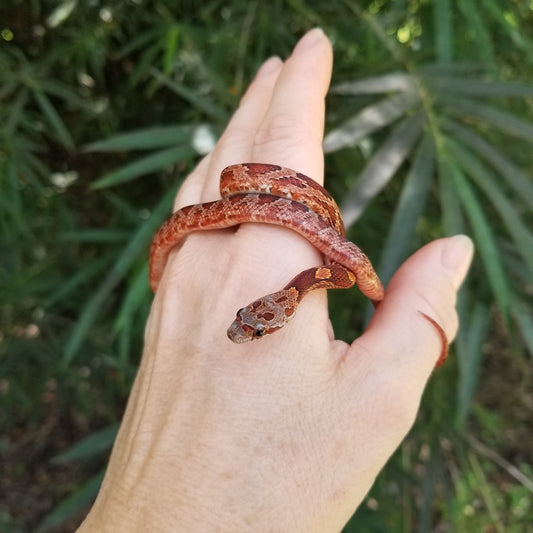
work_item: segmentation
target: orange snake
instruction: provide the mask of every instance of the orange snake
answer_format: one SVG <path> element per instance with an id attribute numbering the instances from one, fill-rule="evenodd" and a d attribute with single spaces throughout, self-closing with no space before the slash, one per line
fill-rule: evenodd
<path id="1" fill-rule="evenodd" d="M 240 343 L 258 338 L 278 330 L 292 318 L 300 301 L 309 291 L 321 288 L 348 288 L 357 283 L 360 290 L 376 304 L 383 299 L 384 289 L 369 259 L 356 245 L 347 240 L 339 209 L 331 195 L 315 181 L 296 171 L 273 164 L 246 163 L 229 166 L 222 171 L 220 183 L 221 200 L 188 206 L 179 210 L 163 223 L 153 238 L 150 253 L 150 287 L 156 291 L 171 249 L 181 242 L 187 234 L 195 231 L 225 228 L 247 222 L 269 223 L 292 229 L 304 237 L 327 257 L 328 264 L 308 269 L 297 275 L 280 291 L 260 298 L 237 312 L 237 316 L 226 333 L 233 342 Z M 421 313 L 438 331 L 443 347 L 437 366 L 443 363 L 447 353 L 447 339 L 440 325 L 426 314 Z"/>

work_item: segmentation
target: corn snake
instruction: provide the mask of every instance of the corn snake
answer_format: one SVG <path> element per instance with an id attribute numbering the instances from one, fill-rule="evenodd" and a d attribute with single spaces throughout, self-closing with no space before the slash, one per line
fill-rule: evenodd
<path id="1" fill-rule="evenodd" d="M 326 257 L 328 263 L 305 270 L 292 279 L 282 290 L 258 299 L 237 312 L 237 317 L 228 329 L 227 335 L 233 342 L 241 343 L 264 336 L 280 329 L 294 316 L 298 304 L 308 292 L 321 288 L 348 288 L 357 284 L 362 293 L 376 304 L 384 297 L 384 289 L 368 257 L 354 244 L 345 238 L 345 231 L 339 209 L 331 195 L 315 181 L 296 171 L 276 165 L 253 163 L 230 165 L 222 171 L 220 182 L 221 200 L 188 206 L 177 211 L 163 223 L 153 238 L 150 253 L 150 287 L 156 291 L 170 252 L 189 232 L 225 228 L 248 222 L 268 223 L 292 229 L 304 237 Z M 446 336 L 439 325 L 427 315 L 420 313 L 437 329 L 444 347 L 438 365 L 446 358 L 447 346 Z"/>

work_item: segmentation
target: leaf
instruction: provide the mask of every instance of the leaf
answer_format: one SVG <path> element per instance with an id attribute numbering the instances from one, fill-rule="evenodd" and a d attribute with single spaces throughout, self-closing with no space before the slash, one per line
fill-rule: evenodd
<path id="1" fill-rule="evenodd" d="M 445 232 L 448 235 L 453 235 L 465 233 L 465 224 L 463 214 L 459 200 L 456 193 L 452 172 L 448 163 L 443 157 L 438 157 L 438 164 L 439 185 L 440 193 L 440 204 L 442 212 L 442 219 Z"/>
<path id="2" fill-rule="evenodd" d="M 431 181 L 434 175 L 435 161 L 435 153 L 432 139 L 428 136 L 424 136 L 415 153 L 413 163 L 409 171 L 390 225 L 389 233 L 382 253 L 379 271 L 382 281 L 386 284 L 398 266 L 408 254 L 418 219 L 424 208 Z"/>
<path id="3" fill-rule="evenodd" d="M 477 302 L 473 310 L 468 315 L 461 313 L 460 325 L 456 345 L 457 359 L 459 370 L 459 377 L 457 389 L 457 400 L 456 423 L 458 428 L 463 429 L 471 407 L 481 373 L 481 366 L 483 359 L 483 346 L 486 340 L 490 322 L 490 308 L 482 302 Z"/>
<path id="4" fill-rule="evenodd" d="M 70 87 L 54 79 L 44 79 L 39 81 L 41 89 L 49 95 L 64 100 L 65 103 L 69 104 L 74 108 L 80 109 L 91 114 L 94 112 L 93 102 L 84 98 L 79 95 Z"/>
<path id="5" fill-rule="evenodd" d="M 148 264 L 146 263 L 135 275 L 123 300 L 115 322 L 115 328 L 117 331 L 126 326 L 126 324 L 130 321 L 130 317 L 141 304 L 145 301 L 148 290 L 148 286 L 147 282 L 148 278 Z"/>
<path id="6" fill-rule="evenodd" d="M 98 275 L 101 276 L 109 265 L 110 261 L 110 257 L 106 256 L 99 259 L 94 259 L 88 263 L 82 268 L 78 269 L 74 275 L 64 280 L 55 287 L 46 298 L 43 305 L 46 308 L 50 307 L 56 303 L 65 299 L 82 285 L 89 282 L 94 277 Z"/>
<path id="7" fill-rule="evenodd" d="M 350 227 L 360 216 L 368 203 L 387 185 L 411 151 L 412 147 L 421 134 L 424 121 L 421 112 L 403 120 L 394 128 L 385 141 L 366 166 L 354 186 L 348 193 L 341 207 L 341 211 L 346 228 Z"/>
<path id="8" fill-rule="evenodd" d="M 228 118 L 226 111 L 221 107 L 213 103 L 206 98 L 202 96 L 197 92 L 176 81 L 173 81 L 152 67 L 150 70 L 151 73 L 159 83 L 165 86 L 186 100 L 196 108 L 201 111 L 214 120 L 220 122 L 225 123 Z"/>
<path id="9" fill-rule="evenodd" d="M 387 98 L 376 103 L 366 107 L 359 113 L 347 121 L 339 127 L 333 130 L 325 136 L 323 143 L 324 153 L 330 153 L 351 146 L 371 133 L 390 124 L 405 114 L 407 110 L 411 108 L 418 98 L 416 94 L 410 93 L 402 93 Z"/>
<path id="10" fill-rule="evenodd" d="M 81 313 L 66 342 L 61 364 L 65 369 L 70 364 L 73 358 L 78 352 L 91 328 L 102 313 L 105 303 L 109 300 L 111 291 L 123 278 L 131 266 L 147 248 L 152 236 L 170 209 L 177 188 L 173 188 L 164 196 L 154 210 L 151 217 L 142 223 L 118 256 L 114 264 L 103 281 L 90 298 Z"/>
<path id="11" fill-rule="evenodd" d="M 130 56 L 134 52 L 138 50 L 146 51 L 150 42 L 156 39 L 160 34 L 161 30 L 159 26 L 145 28 L 143 32 L 131 36 L 131 38 L 127 40 L 126 44 L 115 52 L 115 56 L 117 60 L 121 60 L 126 57 Z"/>
<path id="12" fill-rule="evenodd" d="M 78 352 L 98 317 L 102 315 L 104 309 L 109 301 L 111 291 L 117 284 L 119 280 L 114 278 L 110 278 L 108 275 L 103 282 L 89 298 L 82 310 L 74 326 L 71 330 L 65 343 L 63 355 L 61 362 L 61 367 L 65 370 L 69 365 L 73 358 Z"/>
<path id="13" fill-rule="evenodd" d="M 529 305 L 515 297 L 514 297 L 512 302 L 511 313 L 520 330 L 521 336 L 531 357 L 533 357 L 533 317 L 531 313 L 531 308 Z"/>
<path id="14" fill-rule="evenodd" d="M 9 108 L 7 109 L 8 113 L 7 120 L 3 123 L 4 135 L 11 136 L 16 132 L 19 125 L 24 114 L 24 108 L 27 106 L 29 98 L 29 92 L 25 86 L 18 91 L 16 96 L 11 100 Z M 2 87 L 0 84 L 0 101 L 3 100 L 1 92 Z"/>
<path id="15" fill-rule="evenodd" d="M 71 15 L 75 8 L 77 4 L 77 0 L 63 0 L 50 14 L 46 19 L 46 25 L 50 28 L 54 29 L 60 25 Z"/>
<path id="16" fill-rule="evenodd" d="M 507 278 L 501 262 L 498 250 L 491 230 L 491 226 L 484 214 L 480 203 L 463 173 L 453 160 L 448 159 L 448 165 L 458 195 L 470 221 L 474 233 L 476 245 L 482 258 L 488 281 L 506 324 L 508 323 L 509 312 L 510 292 Z"/>
<path id="17" fill-rule="evenodd" d="M 438 63 L 447 63 L 451 61 L 453 57 L 454 29 L 452 21 L 452 9 L 450 0 L 436 0 L 432 3 L 433 11 L 433 31 L 435 38 L 435 43 L 436 55 Z"/>
<path id="18" fill-rule="evenodd" d="M 513 188 L 515 192 L 528 207 L 533 211 L 533 182 L 531 178 L 504 155 L 504 153 L 490 144 L 471 129 L 460 124 L 448 118 L 442 117 L 441 122 L 444 130 L 448 132 L 455 138 L 461 139 L 462 142 L 477 151 L 477 153 L 493 166 L 505 179 L 505 182 Z"/>
<path id="19" fill-rule="evenodd" d="M 63 464 L 83 460 L 87 460 L 100 455 L 105 452 L 111 449 L 121 424 L 115 423 L 92 433 L 69 448 L 64 452 L 57 455 L 51 459 L 52 464 Z"/>
<path id="20" fill-rule="evenodd" d="M 504 98 L 511 97 L 528 97 L 533 95 L 533 86 L 525 83 L 517 82 L 511 82 L 489 81 L 478 79 L 470 79 L 453 77 L 437 76 L 430 76 L 425 79 L 426 84 L 430 90 L 446 94 L 451 93 L 468 95 L 474 97 L 500 97 Z"/>
<path id="21" fill-rule="evenodd" d="M 171 24 L 167 30 L 165 37 L 165 42 L 163 64 L 163 70 L 165 75 L 170 75 L 172 71 L 177 53 L 178 41 L 179 36 L 180 32 L 180 25 L 176 24 Z"/>
<path id="22" fill-rule="evenodd" d="M 179 161 L 189 159 L 195 156 L 196 152 L 192 147 L 188 146 L 180 146 L 158 151 L 149 155 L 139 159 L 105 175 L 92 184 L 91 189 L 95 190 L 128 182 L 155 171 L 167 169 Z"/>
<path id="23" fill-rule="evenodd" d="M 156 127 L 142 129 L 116 135 L 103 140 L 92 143 L 85 147 L 85 151 L 92 152 L 105 152 L 120 151 L 145 150 L 164 147 L 175 146 L 178 144 L 189 142 L 192 138 L 195 127 L 190 124 L 180 125 Z"/>
<path id="24" fill-rule="evenodd" d="M 422 65 L 419 68 L 420 72 L 427 78 L 438 76 L 448 77 L 449 76 L 459 77 L 472 76 L 474 75 L 479 76 L 486 72 L 486 67 L 478 62 L 471 62 L 463 61 L 459 62 L 455 61 L 454 62 L 444 63 L 430 63 Z"/>
<path id="25" fill-rule="evenodd" d="M 129 221 L 136 226 L 139 222 L 139 208 L 127 200 L 125 196 L 120 194 L 115 194 L 112 190 L 107 190 L 103 192 L 106 199 L 116 211 L 125 217 L 127 223 L 128 219 Z"/>
<path id="26" fill-rule="evenodd" d="M 374 94 L 398 92 L 416 92 L 417 87 L 413 80 L 412 76 L 406 73 L 398 72 L 363 79 L 356 81 L 349 81 L 337 84 L 330 89 L 331 94 L 347 95 L 370 94 Z"/>
<path id="27" fill-rule="evenodd" d="M 493 71 L 497 71 L 495 56 L 490 31 L 486 25 L 484 19 L 481 15 L 477 1 L 467 0 L 462 0 L 457 4 L 467 21 L 467 25 L 471 28 L 471 32 L 474 39 L 474 43 L 477 43 L 478 53 L 485 63 L 491 67 Z"/>
<path id="28" fill-rule="evenodd" d="M 76 230 L 65 232 L 60 235 L 60 239 L 67 241 L 83 242 L 88 243 L 111 243 L 124 242 L 130 234 L 130 233 L 124 230 L 118 230 L 103 228 L 97 228 L 99 229 L 83 230 Z"/>
<path id="29" fill-rule="evenodd" d="M 17 162 L 12 156 L 4 160 L 0 159 L 0 172 L 2 188 L 2 194 L 0 194 L 0 204 L 2 208 L 0 211 L 0 227 L 2 231 L 6 236 L 11 236 L 15 231 L 19 238 L 22 237 L 30 241 L 32 236 L 32 231 L 30 227 L 28 218 L 25 214 L 21 194 L 21 189 L 19 185 L 20 180 L 21 168 L 18 167 Z"/>
<path id="30" fill-rule="evenodd" d="M 522 221 L 519 216 L 515 206 L 505 195 L 499 186 L 495 177 L 473 155 L 456 143 L 448 139 L 447 144 L 450 148 L 456 159 L 474 180 L 479 188 L 485 193 L 500 216 L 516 244 L 516 249 L 522 256 L 530 272 L 531 277 L 533 278 L 533 235 Z"/>
<path id="31" fill-rule="evenodd" d="M 34 531 L 37 533 L 45 533 L 57 527 L 74 514 L 78 512 L 92 501 L 93 501 L 97 494 L 103 480 L 105 472 L 102 471 L 92 477 L 83 485 L 77 490 L 71 494 L 57 505 L 51 512 L 47 514 Z"/>
<path id="32" fill-rule="evenodd" d="M 74 148 L 74 143 L 66 127 L 45 93 L 39 89 L 35 88 L 33 90 L 33 94 L 43 114 L 51 127 L 64 147 L 71 150 Z"/>
<path id="33" fill-rule="evenodd" d="M 491 106 L 478 103 L 464 98 L 452 97 L 447 95 L 440 98 L 445 103 L 445 107 L 448 112 L 454 115 L 458 115 L 463 119 L 467 117 L 473 118 L 482 123 L 489 123 L 501 131 L 508 134 L 522 139 L 528 142 L 533 142 L 533 125 L 531 122 L 522 120 L 511 114 L 497 109 Z"/>
<path id="34" fill-rule="evenodd" d="M 526 31 L 520 31 L 519 27 L 520 19 L 515 16 L 516 15 L 506 8 L 503 11 L 501 5 L 493 0 L 481 0 L 487 12 L 491 14 L 494 21 L 501 26 L 511 40 L 524 54 L 523 58 L 531 64 L 531 51 L 533 48 L 533 43 L 528 39 Z"/>
<path id="35" fill-rule="evenodd" d="M 128 355 L 132 339 L 132 328 L 135 314 L 140 312 L 138 311 L 144 307 L 150 291 L 148 283 L 148 263 L 145 263 L 133 276 L 129 281 L 127 290 L 120 307 L 113 327 L 119 336 L 119 345 L 120 361 L 125 362 Z"/>

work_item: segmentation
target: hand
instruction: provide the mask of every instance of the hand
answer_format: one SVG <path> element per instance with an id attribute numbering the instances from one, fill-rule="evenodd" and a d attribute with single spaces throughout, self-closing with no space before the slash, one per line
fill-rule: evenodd
<path id="1" fill-rule="evenodd" d="M 412 256 L 389 283 L 385 298 L 364 334 L 350 345 L 334 339 L 327 311 L 326 291 L 316 291 L 305 297 L 293 321 L 282 331 L 251 344 L 234 345 L 225 336 L 236 310 L 263 294 L 276 291 L 301 270 L 319 264 L 321 257 L 309 243 L 287 229 L 246 223 L 237 229 L 190 234 L 180 248 L 172 252 L 153 304 L 147 326 L 143 358 L 98 499 L 80 531 L 222 531 L 339 532 L 368 491 L 378 473 L 412 425 L 426 381 L 431 374 L 441 348 L 438 333 L 418 312 L 423 311 L 440 322 L 451 341 L 457 329 L 455 298 L 472 256 L 472 245 L 465 236 L 434 241 Z M 324 101 L 331 75 L 332 49 L 321 30 L 312 30 L 301 40 L 285 63 L 274 57 L 262 66 L 214 151 L 201 162 L 178 193 L 175 208 L 217 199 L 219 174 L 226 165 L 243 162 L 267 162 L 295 168 L 321 182 L 323 173 L 322 139 L 324 122 Z"/>

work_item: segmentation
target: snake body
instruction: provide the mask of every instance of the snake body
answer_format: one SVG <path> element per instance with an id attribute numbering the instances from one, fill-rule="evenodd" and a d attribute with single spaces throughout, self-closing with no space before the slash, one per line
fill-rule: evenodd
<path id="1" fill-rule="evenodd" d="M 273 224 L 291 229 L 303 236 L 325 256 L 327 263 L 305 270 L 292 279 L 282 290 L 258 299 L 238 311 L 236 318 L 226 333 L 233 342 L 240 343 L 258 338 L 278 330 L 292 318 L 300 301 L 310 291 L 321 288 L 348 288 L 357 284 L 362 293 L 376 303 L 384 297 L 384 289 L 368 257 L 353 243 L 346 239 L 341 216 L 337 205 L 329 193 L 312 179 L 298 172 L 278 165 L 254 163 L 246 163 L 226 167 L 221 174 L 220 189 L 222 198 L 216 201 L 188 206 L 179 210 L 163 223 L 153 238 L 150 254 L 150 286 L 155 293 L 161 278 L 171 249 L 178 245 L 187 234 L 197 231 L 225 228 L 249 222 Z M 437 329 L 442 338 L 444 334 L 436 322 L 424 315 Z"/>

